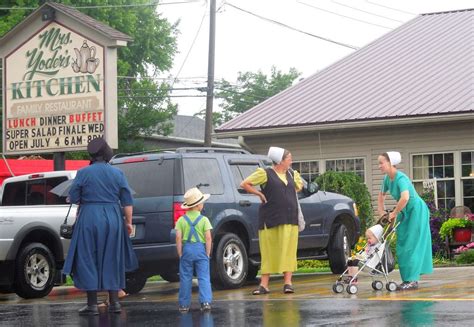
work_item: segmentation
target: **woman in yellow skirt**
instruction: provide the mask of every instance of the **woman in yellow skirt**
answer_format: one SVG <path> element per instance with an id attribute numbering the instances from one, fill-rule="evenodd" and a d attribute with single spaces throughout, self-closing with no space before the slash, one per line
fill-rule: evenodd
<path id="1" fill-rule="evenodd" d="M 297 170 L 291 173 L 292 157 L 290 151 L 277 147 L 270 147 L 268 154 L 273 163 L 272 168 L 263 169 L 259 168 L 241 183 L 241 187 L 249 193 L 255 194 L 261 199 L 262 203 L 259 209 L 259 242 L 261 257 L 261 282 L 258 288 L 252 292 L 255 295 L 268 294 L 270 274 L 284 273 L 284 293 L 294 293 L 292 282 L 292 274 L 297 268 L 298 218 L 298 207 L 296 193 L 302 189 L 303 183 Z M 261 191 L 253 186 L 261 186 Z"/>

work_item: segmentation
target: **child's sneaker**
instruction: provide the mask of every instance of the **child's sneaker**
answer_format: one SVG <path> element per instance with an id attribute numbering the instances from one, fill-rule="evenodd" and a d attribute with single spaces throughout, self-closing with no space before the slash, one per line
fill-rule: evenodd
<path id="1" fill-rule="evenodd" d="M 189 312 L 189 310 L 190 308 L 186 306 L 179 306 L 179 312 L 181 313 L 185 313 Z"/>
<path id="2" fill-rule="evenodd" d="M 204 303 L 202 303 L 201 306 L 201 311 L 210 311 L 211 309 L 211 304 L 206 302 Z"/>

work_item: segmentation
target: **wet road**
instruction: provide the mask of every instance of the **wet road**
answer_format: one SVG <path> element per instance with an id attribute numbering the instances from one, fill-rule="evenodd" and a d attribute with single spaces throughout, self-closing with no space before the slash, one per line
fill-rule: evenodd
<path id="1" fill-rule="evenodd" d="M 281 293 L 283 285 L 280 277 L 271 281 L 271 294 L 256 297 L 250 294 L 255 285 L 249 285 L 238 290 L 215 291 L 212 313 L 200 313 L 197 292 L 193 292 L 193 305 L 190 313 L 182 315 L 177 310 L 177 297 L 178 283 L 149 283 L 141 293 L 129 296 L 122 302 L 124 311 L 120 314 L 108 314 L 103 310 L 99 316 L 91 317 L 81 317 L 76 312 L 84 303 L 85 295 L 72 288 L 56 288 L 50 296 L 35 300 L 25 300 L 12 295 L 0 295 L 0 326 L 273 326 L 321 326 L 325 325 L 368 326 L 472 326 L 474 319 L 474 267 L 461 267 L 459 268 L 438 268 L 434 274 L 423 277 L 419 290 L 392 293 L 385 290 L 381 291 L 372 290 L 370 276 L 362 276 L 359 282 L 359 292 L 353 296 L 346 293 L 334 294 L 331 287 L 337 277 L 330 274 L 316 274 L 295 276 L 296 293 L 289 295 Z M 391 274 L 392 278 L 398 278 L 398 271 Z"/>

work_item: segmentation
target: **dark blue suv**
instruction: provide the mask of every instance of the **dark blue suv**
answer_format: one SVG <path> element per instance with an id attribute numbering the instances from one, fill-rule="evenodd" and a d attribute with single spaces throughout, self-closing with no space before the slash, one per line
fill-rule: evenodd
<path id="1" fill-rule="evenodd" d="M 209 218 L 213 226 L 213 247 L 211 269 L 213 286 L 219 288 L 237 288 L 244 284 L 246 280 L 255 278 L 260 265 L 260 257 L 258 239 L 258 209 L 260 202 L 258 197 L 247 193 L 239 186 L 243 179 L 252 173 L 258 167 L 266 167 L 271 164 L 266 156 L 254 155 L 244 150 L 213 148 L 180 148 L 173 151 L 152 152 L 129 155 L 119 155 L 112 159 L 111 164 L 122 170 L 127 177 L 135 198 L 133 223 L 136 228 L 132 240 L 140 265 L 139 270 L 127 277 L 127 291 L 133 293 L 139 292 L 143 287 L 148 277 L 158 274 L 164 279 L 170 281 L 178 281 L 178 258 L 175 246 L 174 224 L 184 212 L 181 208 L 185 191 L 197 185 L 203 193 L 210 193 L 211 197 L 205 204 L 203 214 Z M 329 259 L 331 269 L 335 273 L 341 273 L 345 268 L 350 251 L 358 239 L 360 231 L 360 224 L 354 202 L 348 197 L 328 192 L 320 191 L 313 187 L 306 187 L 299 195 L 306 223 L 306 229 L 300 233 L 298 245 L 298 259 Z"/>

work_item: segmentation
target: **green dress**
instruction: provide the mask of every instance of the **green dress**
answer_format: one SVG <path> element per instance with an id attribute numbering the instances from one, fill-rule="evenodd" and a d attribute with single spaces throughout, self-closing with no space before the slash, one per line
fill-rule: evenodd
<path id="1" fill-rule="evenodd" d="M 400 201 L 401 193 L 408 190 L 409 194 L 409 199 L 406 206 L 397 217 L 397 222 L 401 222 L 396 231 L 397 237 L 396 252 L 402 281 L 406 282 L 419 280 L 421 274 L 425 274 L 432 273 L 433 269 L 432 256 L 432 248 L 431 235 L 429 221 L 430 214 L 426 204 L 417 193 L 413 185 L 408 177 L 403 173 L 398 170 L 393 181 L 386 175 L 382 184 L 382 193 L 389 192 L 396 201 Z"/>

